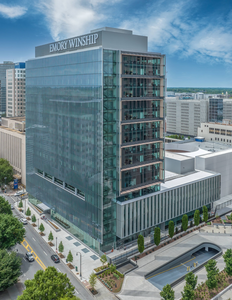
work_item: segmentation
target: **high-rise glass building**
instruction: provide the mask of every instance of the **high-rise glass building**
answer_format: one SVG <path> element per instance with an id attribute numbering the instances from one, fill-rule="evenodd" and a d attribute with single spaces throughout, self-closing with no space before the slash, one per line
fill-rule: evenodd
<path id="1" fill-rule="evenodd" d="M 5 113 L 6 111 L 6 70 L 9 69 L 14 69 L 15 65 L 13 62 L 7 61 L 5 61 L 1 64 L 0 65 L 0 100 L 0 114 Z"/>
<path id="2" fill-rule="evenodd" d="M 160 185 L 164 180 L 164 125 L 163 104 L 165 92 L 165 56 L 158 53 L 152 53 L 147 51 L 147 37 L 135 35 L 131 31 L 109 28 L 90 31 L 90 34 L 36 47 L 35 58 L 26 62 L 26 151 L 27 189 L 30 201 L 35 204 L 44 203 L 51 209 L 52 217 L 80 239 L 97 251 L 106 251 L 120 243 L 120 237 L 116 234 L 120 219 L 117 215 L 117 204 L 146 197 L 160 190 Z M 137 232 L 144 232 L 139 228 Z"/>

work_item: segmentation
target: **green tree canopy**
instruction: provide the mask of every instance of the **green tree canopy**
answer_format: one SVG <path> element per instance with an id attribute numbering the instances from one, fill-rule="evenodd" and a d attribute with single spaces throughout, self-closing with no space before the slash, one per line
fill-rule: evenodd
<path id="1" fill-rule="evenodd" d="M 89 277 L 89 283 L 93 289 L 95 288 L 97 281 L 97 277 L 95 273 L 93 272 L 92 272 Z"/>
<path id="2" fill-rule="evenodd" d="M 55 267 L 48 267 L 45 271 L 41 270 L 37 271 L 32 280 L 26 280 L 25 283 L 26 288 L 21 296 L 19 296 L 17 300 L 27 300 L 36 299 L 51 300 L 49 299 L 55 300 L 59 300 L 63 298 L 66 299 L 77 299 L 71 297 L 74 297 L 74 288 L 70 282 L 70 281 L 66 274 L 61 273 L 57 271 Z"/>
<path id="3" fill-rule="evenodd" d="M 227 260 L 228 259 L 232 257 L 232 249 L 227 249 L 224 255 L 223 256 L 225 264 Z"/>
<path id="4" fill-rule="evenodd" d="M 21 259 L 17 256 L 15 252 L 10 253 L 5 250 L 0 250 L 0 291 L 3 291 L 17 282 L 18 278 L 21 274 Z"/>
<path id="5" fill-rule="evenodd" d="M 216 265 L 217 265 L 217 264 L 216 260 L 210 259 L 212 260 L 209 260 L 207 264 L 205 266 L 207 272 L 208 272 L 212 271 L 214 275 L 217 275 L 219 272 L 219 270 Z"/>
<path id="6" fill-rule="evenodd" d="M 184 290 L 185 291 L 181 292 L 182 296 L 182 300 L 193 300 L 195 299 L 195 295 L 194 290 L 191 285 L 187 284 L 184 286 Z"/>
<path id="7" fill-rule="evenodd" d="M 7 184 L 12 181 L 13 181 L 13 168 L 10 164 L 6 159 L 0 158 L 0 183 L 4 184 L 6 181 L 6 184 Z M 5 179 L 6 177 L 6 180 Z"/>
<path id="8" fill-rule="evenodd" d="M 62 241 L 59 243 L 58 249 L 61 254 L 64 250 L 64 247 Z"/>
<path id="9" fill-rule="evenodd" d="M 50 231 L 48 238 L 49 241 L 53 241 L 54 237 L 53 236 L 52 231 Z"/>
<path id="10" fill-rule="evenodd" d="M 164 289 L 160 292 L 160 296 L 162 297 L 162 300 L 174 300 L 175 298 L 174 292 L 170 285 L 168 283 L 167 285 L 162 288 Z"/>
<path id="11" fill-rule="evenodd" d="M 0 214 L 7 214 L 12 215 L 11 205 L 9 203 L 5 198 L 0 196 Z"/>
<path id="12" fill-rule="evenodd" d="M 66 297 L 59 298 L 59 300 L 82 300 L 78 297 L 74 296 L 69 297 L 65 296 Z"/>
<path id="13" fill-rule="evenodd" d="M 7 249 L 13 246 L 17 243 L 21 243 L 24 239 L 25 233 L 25 229 L 23 228 L 23 224 L 15 217 L 11 215 L 0 214 L 0 249 Z"/>
<path id="14" fill-rule="evenodd" d="M 156 227 L 154 231 L 154 242 L 157 247 L 160 243 L 161 238 L 160 235 L 160 228 L 158 227 Z"/>
<path id="15" fill-rule="evenodd" d="M 169 230 L 169 235 L 171 239 L 174 235 L 174 222 L 173 221 L 169 221 L 169 228 L 168 226 Z"/>
<path id="16" fill-rule="evenodd" d="M 198 226 L 200 222 L 200 214 L 199 210 L 196 210 L 194 214 L 194 222 L 195 226 Z"/>
<path id="17" fill-rule="evenodd" d="M 206 284 L 209 289 L 210 290 L 216 288 L 217 288 L 217 280 L 216 276 L 212 270 L 208 272 L 207 273 L 207 277 Z"/>
<path id="18" fill-rule="evenodd" d="M 70 250 L 67 257 L 67 261 L 69 262 L 73 262 L 73 256 Z"/>
<path id="19" fill-rule="evenodd" d="M 193 274 L 193 272 L 190 272 L 185 276 L 186 284 L 190 284 L 188 285 L 192 286 L 193 291 L 194 290 L 196 286 L 198 277 Z"/>
<path id="20" fill-rule="evenodd" d="M 43 223 L 41 223 L 39 227 L 40 232 L 44 232 L 45 230 Z"/>
<path id="21" fill-rule="evenodd" d="M 19 208 L 22 208 L 23 206 L 22 199 L 21 199 L 18 205 Z"/>
<path id="22" fill-rule="evenodd" d="M 107 258 L 105 254 L 103 254 L 100 259 L 100 260 L 103 266 L 107 261 Z"/>
<path id="23" fill-rule="evenodd" d="M 185 215 L 183 215 L 182 220 L 182 227 L 184 231 L 186 231 L 188 227 L 188 217 L 185 213 Z"/>
<path id="24" fill-rule="evenodd" d="M 32 222 L 35 223 L 36 222 L 36 218 L 35 215 L 32 215 Z"/>
<path id="25" fill-rule="evenodd" d="M 26 212 L 26 214 L 28 217 L 31 216 L 31 211 L 29 207 L 28 208 Z"/>
<path id="26" fill-rule="evenodd" d="M 207 222 L 208 218 L 208 210 L 206 206 L 203 206 L 203 218 L 204 222 Z"/>
<path id="27" fill-rule="evenodd" d="M 225 270 L 228 275 L 231 276 L 232 276 L 232 257 L 231 257 L 227 259 L 226 262 L 226 266 Z"/>
<path id="28" fill-rule="evenodd" d="M 144 249 L 144 237 L 140 234 L 138 237 L 137 244 L 138 242 L 138 251 L 141 253 L 143 253 Z"/>

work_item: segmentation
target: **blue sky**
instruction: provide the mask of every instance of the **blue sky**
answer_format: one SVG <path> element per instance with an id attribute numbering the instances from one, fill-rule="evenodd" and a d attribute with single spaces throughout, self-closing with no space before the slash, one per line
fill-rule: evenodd
<path id="1" fill-rule="evenodd" d="M 147 35 L 149 40 L 149 51 L 165 53 L 167 57 L 167 77 L 168 87 L 232 87 L 232 0 L 148 0 L 144 1 L 132 0 L 30 0 L 0 0 L 0 62 L 8 60 L 16 61 L 23 61 L 34 57 L 34 50 L 35 46 L 61 39 L 88 33 L 89 30 L 105 26 L 131 29 L 136 34 Z"/>

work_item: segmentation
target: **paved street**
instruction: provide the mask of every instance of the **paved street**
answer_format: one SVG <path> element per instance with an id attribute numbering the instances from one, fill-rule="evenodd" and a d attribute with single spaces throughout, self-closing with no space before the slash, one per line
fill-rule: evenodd
<path id="1" fill-rule="evenodd" d="M 26 231 L 26 235 L 25 240 L 23 244 L 29 249 L 33 249 L 33 252 L 36 253 L 36 260 L 31 263 L 25 260 L 24 256 L 27 251 L 23 245 L 18 245 L 14 248 L 18 250 L 18 254 L 22 259 L 22 270 L 23 274 L 20 278 L 20 283 L 9 289 L 3 293 L 0 293 L 0 300 L 13 300 L 17 299 L 17 296 L 21 294 L 23 289 L 23 282 L 28 279 L 32 279 L 37 270 L 43 269 L 49 266 L 55 266 L 59 272 L 66 273 L 75 289 L 75 294 L 83 300 L 87 299 L 94 299 L 89 293 L 75 277 L 75 276 L 63 262 L 56 264 L 51 260 L 50 256 L 54 253 L 50 246 L 40 236 L 33 228 L 31 225 L 25 225 Z M 14 201 L 10 197 L 3 195 L 10 202 L 8 203 L 14 204 Z M 20 213 L 14 208 L 13 212 L 16 216 L 20 217 Z"/>

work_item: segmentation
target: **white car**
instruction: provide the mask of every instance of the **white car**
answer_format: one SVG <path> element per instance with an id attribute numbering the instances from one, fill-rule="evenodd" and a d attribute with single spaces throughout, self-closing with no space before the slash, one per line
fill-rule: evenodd
<path id="1" fill-rule="evenodd" d="M 25 192 L 27 191 L 21 191 L 23 190 L 17 192 L 13 195 L 15 196 L 19 196 L 27 193 Z"/>
<path id="2" fill-rule="evenodd" d="M 28 223 L 27 220 L 28 219 L 22 218 L 21 217 L 20 222 L 22 222 L 24 226 L 25 225 Z"/>
<path id="3" fill-rule="evenodd" d="M 14 209 L 14 205 L 12 203 L 11 205 L 11 209 Z"/>

